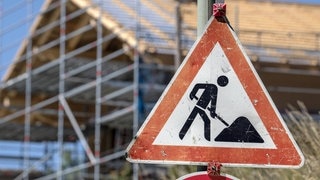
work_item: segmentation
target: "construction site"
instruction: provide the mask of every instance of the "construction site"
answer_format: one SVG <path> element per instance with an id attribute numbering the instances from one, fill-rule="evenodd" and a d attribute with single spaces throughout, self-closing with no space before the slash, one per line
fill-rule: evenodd
<path id="1" fill-rule="evenodd" d="M 0 165 L 0 179 L 149 179 L 166 179 L 166 166 L 154 166 L 131 164 L 125 160 L 125 150 L 143 122 L 156 103 L 182 61 L 197 38 L 197 1 L 157 0 L 44 0 L 4 1 L 0 2 Z M 266 0 L 225 0 L 227 7 L 227 17 L 240 40 L 276 106 L 281 113 L 285 113 L 288 106 L 300 102 L 304 103 L 314 118 L 319 120 L 320 100 L 320 21 L 316 20 L 320 17 L 319 5 L 288 3 Z M 159 178 L 149 178 L 150 174 Z"/>

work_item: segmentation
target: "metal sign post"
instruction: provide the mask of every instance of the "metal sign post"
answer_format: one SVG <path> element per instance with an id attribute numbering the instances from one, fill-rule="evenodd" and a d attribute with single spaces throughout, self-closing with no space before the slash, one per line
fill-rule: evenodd
<path id="1" fill-rule="evenodd" d="M 197 37 L 199 38 L 202 34 L 205 29 L 206 25 L 212 14 L 212 9 L 213 5 L 215 2 L 215 0 L 197 0 Z"/>
<path id="2" fill-rule="evenodd" d="M 212 8 L 214 3 L 215 3 L 215 0 L 197 0 L 197 38 L 200 38 L 205 29 L 207 23 L 211 16 L 212 16 L 213 10 Z M 197 166 L 197 170 L 199 171 L 206 170 L 207 167 L 205 166 Z"/>

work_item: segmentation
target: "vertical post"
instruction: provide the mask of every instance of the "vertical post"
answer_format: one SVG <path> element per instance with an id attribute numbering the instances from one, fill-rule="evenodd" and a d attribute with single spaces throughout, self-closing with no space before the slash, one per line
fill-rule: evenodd
<path id="1" fill-rule="evenodd" d="M 27 75 L 25 88 L 25 114 L 24 135 L 24 164 L 23 179 L 27 180 L 29 179 L 28 170 L 30 166 L 29 156 L 30 150 L 30 130 L 31 110 L 31 88 L 32 78 L 31 74 L 32 66 L 32 38 L 31 34 L 27 34 L 27 40 L 26 61 L 26 75 Z M 31 22 L 32 10 L 32 1 L 28 0 L 27 3 L 27 24 L 31 26 L 30 20 Z"/>
<path id="2" fill-rule="evenodd" d="M 103 1 L 99 0 L 99 14 L 97 22 L 97 41 L 96 62 L 96 90 L 95 111 L 95 142 L 94 140 L 95 146 L 95 156 L 96 162 L 100 162 L 100 139 L 101 134 L 100 130 L 101 126 L 100 124 L 101 120 L 101 86 L 102 66 L 102 33 L 102 28 L 101 19 L 102 11 L 101 9 Z M 100 163 L 96 163 L 94 167 L 94 178 L 95 180 L 99 180 L 100 178 Z"/>
<path id="3" fill-rule="evenodd" d="M 208 10 L 208 1 L 206 0 L 197 0 L 197 37 L 199 38 L 202 34 L 204 30 L 205 25 L 208 20 L 207 18 Z"/>
<path id="4" fill-rule="evenodd" d="M 65 44 L 66 20 L 66 0 L 60 0 L 60 22 L 59 20 L 60 26 L 60 34 L 59 43 L 60 47 L 59 52 L 60 57 L 59 60 L 59 95 L 63 96 L 64 94 L 65 86 L 64 82 L 65 66 Z M 57 136 L 58 140 L 58 161 L 57 178 L 58 180 L 62 180 L 62 172 L 63 168 L 62 163 L 63 159 L 63 148 L 64 120 L 64 111 L 63 107 L 62 102 L 59 101 L 58 114 L 58 132 Z"/>
<path id="5" fill-rule="evenodd" d="M 208 20 L 209 20 L 213 12 L 213 5 L 215 2 L 215 0 L 197 0 L 197 34 L 197 38 L 200 38 L 204 31 Z M 207 169 L 207 167 L 205 166 L 197 166 L 197 170 L 200 171 L 208 170 Z"/>
<path id="6" fill-rule="evenodd" d="M 208 0 L 208 8 L 207 6 L 208 10 L 207 18 L 209 21 L 210 18 L 213 14 L 213 4 L 217 1 L 215 0 Z M 220 0 L 223 1 L 225 0 Z"/>
<path id="7" fill-rule="evenodd" d="M 44 167 L 44 171 L 48 171 L 49 167 L 49 161 L 51 157 L 52 156 L 48 154 L 50 153 L 49 152 L 48 142 L 47 141 L 43 142 L 44 144 L 44 154 L 49 156 L 48 160 L 45 161 L 43 167 Z"/>
<path id="8" fill-rule="evenodd" d="M 140 0 L 136 0 L 136 10 L 137 14 L 136 19 L 136 35 L 135 33 L 136 44 L 134 50 L 134 74 L 133 87 L 134 87 L 133 94 L 134 102 L 134 106 L 133 129 L 133 137 L 135 136 L 138 130 L 139 122 L 139 109 L 138 105 L 139 101 L 139 70 L 140 72 L 139 67 L 140 66 L 139 59 L 140 59 L 138 50 L 140 34 Z M 138 164 L 133 164 L 133 175 L 132 179 L 134 180 L 138 180 L 138 176 L 139 170 Z"/>
<path id="9" fill-rule="evenodd" d="M 211 17 L 212 13 L 212 7 L 215 2 L 215 0 L 197 0 L 197 37 L 200 37 L 205 29 L 206 24 L 210 17 Z"/>
<path id="10" fill-rule="evenodd" d="M 181 20 L 180 5 L 180 1 L 178 1 L 176 5 L 176 9 L 175 7 L 176 13 L 176 47 L 175 60 L 174 64 L 175 66 L 175 70 L 177 70 L 181 62 L 181 28 L 182 30 L 181 25 Z"/>

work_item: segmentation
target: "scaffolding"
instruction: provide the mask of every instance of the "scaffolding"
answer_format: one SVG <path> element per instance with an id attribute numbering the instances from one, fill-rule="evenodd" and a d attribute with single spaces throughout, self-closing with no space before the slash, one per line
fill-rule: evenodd
<path id="1" fill-rule="evenodd" d="M 4 46 L 5 39 L 2 39 L 1 53 L 5 53 L 9 49 L 13 47 L 19 47 L 14 57 L 2 54 L 2 65 L 3 79 L 1 83 L 1 105 L 4 110 L 1 113 L 1 141 L 15 141 L 23 149 L 14 156 L 22 161 L 12 172 L 11 176 L 17 179 L 62 179 L 72 177 L 95 179 L 111 178 L 114 173 L 119 174 L 118 170 L 125 166 L 124 155 L 124 150 L 149 111 L 157 100 L 169 79 L 178 65 L 174 63 L 172 51 L 176 40 L 160 31 L 147 34 L 143 34 L 141 28 L 152 27 L 152 24 L 141 25 L 146 19 L 140 17 L 144 7 L 137 1 L 123 2 L 100 0 L 89 1 L 55 0 L 28 0 L 4 5 L 6 9 L 1 15 L 3 23 L 9 16 L 26 7 L 26 9 L 19 22 L 6 25 L 1 32 L 2 37 L 7 37 L 11 30 L 17 30 L 23 26 L 25 34 L 11 44 Z M 161 42 L 156 49 L 166 53 L 158 57 L 158 63 L 153 62 L 154 57 L 150 58 L 145 51 L 156 48 L 146 42 L 152 38 Z M 128 17 L 121 17 L 122 13 L 116 12 L 116 7 L 120 7 L 129 11 L 133 23 L 128 22 Z M 137 165 L 133 165 L 133 177 L 137 179 L 139 169 Z M 35 157 L 32 146 L 37 146 L 40 155 Z M 173 25 L 160 28 L 168 28 L 171 33 L 176 33 Z M 116 22 L 126 23 L 125 28 Z M 119 14 L 121 19 L 114 20 Z M 8 59 L 15 59 L 11 63 Z"/>
<path id="2" fill-rule="evenodd" d="M 111 179 L 120 175 L 131 176 L 135 179 L 142 174 L 140 167 L 124 162 L 124 151 L 146 116 L 158 99 L 184 56 L 195 40 L 196 36 L 195 26 L 190 20 L 190 12 L 194 12 L 195 4 L 191 2 L 180 3 L 172 0 L 167 2 L 143 0 L 130 1 L 94 0 L 27 0 L 14 2 L 5 0 L 0 2 L 1 12 L 0 74 L 2 78 L 0 86 L 0 138 L 3 148 L 16 153 L 1 155 L 0 150 L 0 157 L 18 160 L 9 173 L 0 170 L 0 177 L 9 177 L 17 179 Z M 260 34 L 256 31 L 247 31 L 239 31 L 240 38 L 247 39 L 250 57 L 258 57 L 255 62 L 259 72 L 264 73 L 267 65 L 271 73 L 288 72 L 288 66 L 298 66 L 288 63 L 283 65 L 282 58 L 277 51 L 278 47 L 265 51 L 263 35 L 270 37 L 266 33 Z M 313 67 L 314 57 L 320 57 L 316 48 L 311 55 L 302 54 L 308 59 L 292 73 L 309 72 L 311 79 L 320 77 L 318 67 Z M 319 87 L 313 87 L 311 94 L 319 94 Z M 280 70 L 274 64 L 280 64 Z M 279 84 L 270 87 L 278 88 Z"/>

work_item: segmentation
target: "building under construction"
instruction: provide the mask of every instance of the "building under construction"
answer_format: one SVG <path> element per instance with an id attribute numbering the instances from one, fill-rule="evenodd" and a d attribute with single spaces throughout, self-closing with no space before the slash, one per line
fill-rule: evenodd
<path id="1" fill-rule="evenodd" d="M 2 2 L 0 20 L 1 25 L 0 36 L 0 73 L 2 77 L 0 88 L 0 162 L 10 162 L 0 170 L 0 179 L 35 179 L 111 179 L 115 177 L 141 177 L 149 175 L 144 166 L 134 167 L 125 161 L 124 155 L 126 147 L 156 102 L 197 37 L 196 27 L 197 5 L 195 1 L 152 0 L 27 0 L 19 1 Z M 320 107 L 320 22 L 316 21 L 320 16 L 319 5 L 309 5 L 282 3 L 265 0 L 227 0 L 227 16 L 236 33 L 280 112 L 284 112 L 288 105 L 302 101 L 315 116 Z M 129 164 L 129 172 L 123 172 Z M 23 33 L 23 39 L 16 38 Z M 158 171 L 160 177 L 164 174 Z"/>

